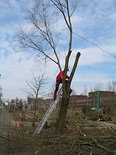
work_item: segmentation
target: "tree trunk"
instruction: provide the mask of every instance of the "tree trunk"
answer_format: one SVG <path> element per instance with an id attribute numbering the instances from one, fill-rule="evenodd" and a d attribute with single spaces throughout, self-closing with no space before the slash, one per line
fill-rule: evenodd
<path id="1" fill-rule="evenodd" d="M 69 99 L 67 98 L 62 98 L 60 110 L 58 119 L 56 125 L 56 132 L 61 133 L 64 131 L 65 123 L 66 116 L 67 112 L 67 110 L 69 103 Z"/>
<path id="2" fill-rule="evenodd" d="M 68 81 L 65 80 L 66 76 L 67 75 L 64 75 L 63 80 L 62 86 L 63 88 L 63 92 L 62 97 L 60 110 L 58 118 L 56 125 L 56 132 L 60 132 L 59 133 L 63 132 L 65 125 L 65 121 L 68 107 L 69 103 L 70 93 L 71 93 L 70 89 L 71 91 L 70 87 L 75 71 L 77 66 L 80 55 L 80 53 L 79 51 L 76 55 L 75 61 L 73 67 L 73 68 Z M 67 57 L 68 59 L 69 54 Z M 71 52 L 70 50 L 70 52 L 69 55 Z M 67 74 L 66 70 L 65 71 Z"/>
<path id="3" fill-rule="evenodd" d="M 67 112 L 68 107 L 69 103 L 70 93 L 70 86 L 68 82 L 64 82 L 66 83 L 63 83 L 63 92 L 60 106 L 60 110 L 58 118 L 56 125 L 56 132 L 58 133 L 62 133 L 64 131 L 65 123 Z"/>

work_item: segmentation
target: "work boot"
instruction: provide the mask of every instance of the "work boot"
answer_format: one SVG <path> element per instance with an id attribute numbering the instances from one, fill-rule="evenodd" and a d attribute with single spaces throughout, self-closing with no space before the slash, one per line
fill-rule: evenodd
<path id="1" fill-rule="evenodd" d="M 72 93 L 72 89 L 70 89 L 69 92 L 70 95 Z"/>
<path id="2" fill-rule="evenodd" d="M 56 96 L 54 96 L 54 102 L 56 100 Z"/>

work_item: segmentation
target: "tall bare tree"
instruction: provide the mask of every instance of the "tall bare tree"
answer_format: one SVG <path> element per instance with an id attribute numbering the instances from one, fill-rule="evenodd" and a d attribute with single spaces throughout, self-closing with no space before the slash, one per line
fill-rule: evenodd
<path id="1" fill-rule="evenodd" d="M 80 52 L 77 52 L 76 55 L 72 69 L 70 75 L 68 82 L 65 81 L 70 59 L 72 52 L 73 32 L 73 28 L 71 18 L 73 14 L 75 11 L 77 4 L 78 0 L 35 0 L 34 6 L 30 11 L 29 9 L 28 18 L 30 22 L 30 30 L 26 31 L 22 28 L 21 29 L 18 34 L 19 41 L 22 46 L 27 48 L 27 47 L 32 49 L 38 53 L 40 57 L 41 55 L 55 63 L 58 67 L 60 71 L 63 70 L 65 71 L 64 74 L 62 85 L 63 85 L 63 92 L 60 110 L 59 115 L 57 122 L 56 130 L 59 132 L 62 132 L 64 128 L 67 111 L 68 105 L 69 105 L 70 89 L 71 84 L 78 62 L 80 56 Z M 69 35 L 68 34 L 67 47 L 68 51 L 65 58 L 65 64 L 63 69 L 61 68 L 61 64 L 59 56 L 59 53 L 57 49 L 57 39 L 59 35 L 58 36 L 57 28 L 54 26 L 58 19 L 59 19 L 59 14 L 61 19 L 62 17 L 65 24 L 66 31 L 68 31 Z M 62 34 L 64 31 L 63 29 Z"/>

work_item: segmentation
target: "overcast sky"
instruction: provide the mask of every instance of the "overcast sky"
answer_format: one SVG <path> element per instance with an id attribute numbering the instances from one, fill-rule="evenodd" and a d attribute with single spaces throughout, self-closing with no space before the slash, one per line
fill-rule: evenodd
<path id="1" fill-rule="evenodd" d="M 72 87 L 77 94 L 82 94 L 86 86 L 88 91 L 92 90 L 99 82 L 105 88 L 108 82 L 116 79 L 116 17 L 116 0 L 100 0 L 102 1 L 94 0 L 79 0 L 77 11 L 72 18 L 74 29 L 73 29 L 76 34 L 72 34 L 74 38 L 73 47 L 73 51 L 70 63 L 70 70 L 74 61 L 75 51 L 80 51 L 81 55 L 77 69 L 72 83 Z M 23 49 L 19 49 L 16 41 L 15 34 L 19 25 L 27 26 L 26 16 L 27 12 L 27 9 L 31 8 L 34 0 L 0 0 L 0 74 L 2 75 L 0 80 L 0 84 L 2 88 L 3 96 L 5 99 L 9 98 L 9 99 L 17 97 L 26 99 L 27 95 L 22 89 L 24 89 L 26 85 L 25 81 L 28 81 L 32 79 L 32 71 L 35 75 L 39 75 L 43 72 L 46 72 L 46 75 L 48 83 L 45 90 L 43 90 L 46 94 L 52 91 L 55 83 L 55 79 L 58 72 L 57 66 L 49 62 L 45 65 L 41 60 L 37 61 L 35 55 L 27 50 Z M 57 26 L 57 32 L 64 26 L 62 20 L 58 19 Z M 61 58 L 62 64 L 63 66 L 64 51 L 67 49 L 58 47 L 62 51 Z M 65 44 L 66 39 L 62 40 L 62 45 Z M 92 44 L 98 45 L 101 48 L 98 48 Z M 102 47 L 105 51 L 101 50 Z M 77 34 L 81 36 L 75 35 Z M 86 41 L 89 40 L 90 42 Z M 93 44 L 89 43 L 92 42 Z"/>

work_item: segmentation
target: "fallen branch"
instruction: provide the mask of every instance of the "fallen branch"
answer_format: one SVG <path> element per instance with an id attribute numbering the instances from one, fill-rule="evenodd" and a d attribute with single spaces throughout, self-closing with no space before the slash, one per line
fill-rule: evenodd
<path id="1" fill-rule="evenodd" d="M 11 140 L 5 137 L 1 136 L 0 137 L 1 138 L 2 138 L 8 141 L 9 141 Z"/>
<path id="2" fill-rule="evenodd" d="M 96 146 L 106 151 L 107 152 L 112 153 L 116 153 L 116 150 L 113 150 L 113 151 L 98 143 L 96 139 L 93 139 L 95 143 Z"/>

